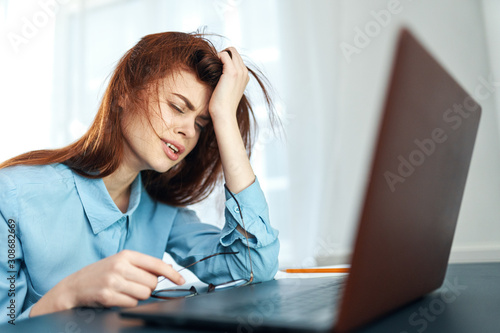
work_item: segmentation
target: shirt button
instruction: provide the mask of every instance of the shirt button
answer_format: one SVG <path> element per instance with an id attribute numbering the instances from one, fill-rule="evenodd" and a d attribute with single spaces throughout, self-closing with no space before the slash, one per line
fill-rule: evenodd
<path id="1" fill-rule="evenodd" d="M 234 210 L 236 213 L 240 213 L 240 211 L 238 207 L 235 207 Z"/>

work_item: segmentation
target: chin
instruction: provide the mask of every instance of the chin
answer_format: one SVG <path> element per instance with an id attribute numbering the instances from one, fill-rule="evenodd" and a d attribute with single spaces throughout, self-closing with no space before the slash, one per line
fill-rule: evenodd
<path id="1" fill-rule="evenodd" d="M 171 165 L 169 166 L 158 166 L 151 168 L 153 170 L 159 173 L 164 173 L 170 170 L 173 166 Z"/>
<path id="2" fill-rule="evenodd" d="M 174 162 L 170 160 L 164 161 L 166 160 L 157 160 L 156 163 L 151 163 L 149 168 L 159 173 L 164 173 L 168 171 L 173 167 L 179 163 L 174 163 Z"/>

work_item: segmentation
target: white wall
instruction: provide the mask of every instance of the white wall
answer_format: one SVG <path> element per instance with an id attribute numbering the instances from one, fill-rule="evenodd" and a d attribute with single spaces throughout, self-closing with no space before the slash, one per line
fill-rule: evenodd
<path id="1" fill-rule="evenodd" d="M 495 102 L 500 88 L 485 99 L 475 93 L 482 77 L 487 79 L 491 72 L 481 1 L 463 0 L 418 1 L 402 0 L 390 20 L 360 53 L 352 55 L 349 60 L 345 57 L 341 58 L 339 82 L 340 133 L 341 161 L 331 161 L 339 165 L 338 187 L 344 191 L 335 195 L 341 203 L 332 208 L 331 214 L 341 221 L 351 221 L 344 225 L 342 249 L 349 249 L 362 193 L 364 189 L 368 163 L 388 77 L 394 44 L 398 29 L 402 25 L 407 25 L 468 92 L 475 96 L 484 109 L 452 250 L 451 261 L 469 261 L 500 260 L 500 156 L 498 128 L 498 110 Z M 354 45 L 355 27 L 362 29 L 376 20 L 371 12 L 388 8 L 388 0 L 364 1 L 346 1 L 341 1 L 341 41 Z M 488 41 L 498 42 L 499 28 L 492 32 Z M 339 225 L 332 225 L 332 229 L 325 232 L 339 232 Z M 335 257 L 319 261 L 326 263 Z M 498 44 L 495 48 L 498 56 Z"/>

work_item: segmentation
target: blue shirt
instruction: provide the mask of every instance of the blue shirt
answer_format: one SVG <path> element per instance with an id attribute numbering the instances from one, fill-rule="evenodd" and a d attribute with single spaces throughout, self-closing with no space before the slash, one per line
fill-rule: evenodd
<path id="1" fill-rule="evenodd" d="M 240 251 L 237 255 L 217 255 L 190 268 L 203 282 L 220 283 L 235 279 L 249 277 L 248 251 L 245 238 L 235 229 L 242 221 L 235 201 L 226 190 L 225 224 L 222 230 L 212 225 L 201 223 L 194 211 L 157 202 L 150 197 L 143 186 L 140 173 L 132 184 L 128 210 L 124 213 L 119 210 L 110 196 L 102 179 L 89 179 L 79 175 L 62 163 L 44 166 L 16 166 L 0 170 L 0 268 L 2 274 L 0 281 L 0 325 L 14 318 L 10 313 L 15 313 L 15 320 L 27 318 L 32 306 L 62 279 L 88 265 L 125 249 L 129 249 L 160 258 L 167 252 L 180 264 L 184 266 L 217 252 Z M 279 250 L 278 233 L 269 223 L 267 203 L 257 179 L 252 185 L 235 195 L 241 207 L 247 231 L 256 237 L 249 239 L 255 282 L 273 279 L 278 267 L 278 254 Z"/>

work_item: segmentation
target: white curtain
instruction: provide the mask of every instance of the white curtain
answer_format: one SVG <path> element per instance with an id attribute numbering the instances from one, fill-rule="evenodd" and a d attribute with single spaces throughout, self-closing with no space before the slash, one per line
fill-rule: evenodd
<path id="1" fill-rule="evenodd" d="M 499 20 L 500 12 L 500 1 L 494 0 L 483 0 L 483 9 L 482 13 L 484 18 L 485 34 L 488 51 L 488 64 L 490 68 L 490 74 L 494 81 L 500 82 L 500 18 Z M 500 93 L 498 93 L 500 87 L 497 85 L 492 97 L 495 101 L 497 111 L 500 111 Z M 497 120 L 500 125 L 500 112 L 498 112 Z"/>
<path id="2" fill-rule="evenodd" d="M 348 261 L 375 137 L 398 29 L 403 25 L 408 26 L 469 92 L 473 93 L 481 80 L 494 72 L 499 73 L 499 6 L 497 1 L 447 0 L 392 1 L 304 0 L 147 0 L 30 0 L 16 1 L 0 0 L 1 33 L 22 35 L 26 21 L 36 24 L 37 32 L 16 48 L 5 37 L 0 43 L 0 160 L 29 150 L 62 146 L 78 138 L 91 123 L 106 85 L 107 77 L 120 57 L 144 35 L 167 30 L 192 31 L 206 25 L 206 31 L 221 34 L 228 39 L 215 41 L 220 49 L 233 44 L 266 73 L 274 88 L 276 105 L 283 124 L 284 134 L 276 138 L 265 122 L 265 111 L 252 86 L 251 93 L 257 103 L 257 117 L 262 125 L 252 162 L 269 202 L 272 224 L 280 230 L 281 249 L 280 260 L 282 267 L 330 264 Z M 456 235 L 452 259 L 459 261 L 486 260 L 500 256 L 499 223 L 500 176 L 498 104 L 499 95 L 496 91 L 479 103 L 483 106 L 483 117 Z M 194 206 L 201 218 L 210 223 L 221 225 L 221 190 L 207 202 Z M 355 45 L 356 33 L 372 28 L 369 43 L 350 55 L 345 52 L 345 44 Z M 46 3 L 57 4 L 48 9 Z M 48 19 L 42 22 L 44 11 Z M 47 11 L 54 8 L 54 16 Z"/>

